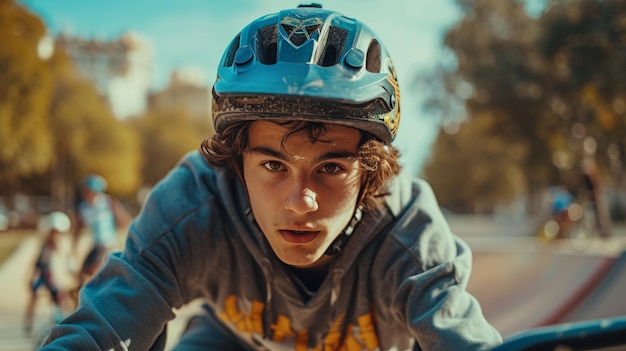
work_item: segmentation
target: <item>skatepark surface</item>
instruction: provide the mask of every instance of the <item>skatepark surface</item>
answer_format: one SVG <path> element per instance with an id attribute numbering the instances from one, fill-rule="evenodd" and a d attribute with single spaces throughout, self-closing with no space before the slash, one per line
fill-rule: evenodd
<path id="1" fill-rule="evenodd" d="M 528 329 L 556 324 L 626 315 L 626 306 L 623 302 L 623 295 L 626 290 L 626 267 L 625 238 L 621 237 L 609 240 L 601 239 L 589 243 L 590 247 L 582 252 L 572 248 L 568 241 L 547 243 L 536 240 L 529 242 L 528 240 L 512 241 L 497 248 L 483 248 L 476 242 L 471 244 L 474 248 L 473 273 L 467 289 L 478 299 L 488 320 L 506 337 Z"/>

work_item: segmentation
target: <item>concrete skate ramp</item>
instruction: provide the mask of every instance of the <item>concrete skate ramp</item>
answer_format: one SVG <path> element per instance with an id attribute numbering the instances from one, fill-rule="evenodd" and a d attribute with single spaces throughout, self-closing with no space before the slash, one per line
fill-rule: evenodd
<path id="1" fill-rule="evenodd" d="M 623 298 L 616 296 L 623 294 L 626 284 L 623 255 L 573 254 L 547 250 L 531 251 L 495 250 L 479 251 L 474 253 L 474 266 L 468 289 L 480 302 L 486 317 L 505 337 L 527 329 L 568 321 L 584 320 L 589 318 L 623 314 L 615 309 L 619 306 L 623 311 L 626 307 Z"/>
<path id="2" fill-rule="evenodd" d="M 626 316 L 626 251 L 617 258 L 610 270 L 597 286 L 575 306 L 562 318 L 562 322 L 572 322 L 582 320 L 595 319 L 618 316 Z"/>

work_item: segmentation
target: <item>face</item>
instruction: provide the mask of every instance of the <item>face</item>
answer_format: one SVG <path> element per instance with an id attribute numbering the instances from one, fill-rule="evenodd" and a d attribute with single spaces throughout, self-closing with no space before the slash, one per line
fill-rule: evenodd
<path id="1" fill-rule="evenodd" d="M 284 127 L 267 121 L 255 121 L 250 125 L 248 148 L 243 155 L 243 173 L 254 217 L 276 255 L 286 264 L 303 268 L 314 267 L 321 264 L 324 253 L 333 241 L 343 230 L 353 216 L 362 180 L 357 154 L 361 134 L 357 129 L 333 125 L 326 125 L 326 130 L 321 136 L 321 141 L 312 143 L 305 131 L 293 134 L 282 144 L 283 137 L 288 130 Z"/>
<path id="2" fill-rule="evenodd" d="M 95 196 L 97 193 L 89 188 L 85 187 L 83 187 L 82 192 L 82 196 L 85 201 L 89 203 L 93 202 L 93 200 L 95 197 Z"/>

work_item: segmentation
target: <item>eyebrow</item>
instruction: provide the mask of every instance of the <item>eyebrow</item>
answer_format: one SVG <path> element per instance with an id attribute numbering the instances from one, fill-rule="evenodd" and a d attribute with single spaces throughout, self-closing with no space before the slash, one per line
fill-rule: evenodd
<path id="1" fill-rule="evenodd" d="M 314 162 L 318 162 L 333 159 L 339 159 L 354 160 L 357 158 L 357 154 L 353 152 L 345 151 L 333 151 L 320 155 L 316 158 Z M 288 162 L 289 160 L 285 154 L 278 151 L 269 147 L 258 146 L 256 147 L 249 148 L 248 152 L 255 153 L 265 155 L 279 159 Z"/>

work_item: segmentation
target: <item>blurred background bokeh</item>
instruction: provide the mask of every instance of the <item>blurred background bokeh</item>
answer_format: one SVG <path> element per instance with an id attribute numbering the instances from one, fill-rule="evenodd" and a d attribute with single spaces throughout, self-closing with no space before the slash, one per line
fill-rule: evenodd
<path id="1" fill-rule="evenodd" d="M 623 292 L 626 287 L 626 178 L 626 1 L 622 0 L 318 0 L 323 6 L 367 22 L 380 36 L 394 60 L 402 92 L 402 122 L 395 144 L 400 150 L 406 172 L 428 179 L 454 232 L 466 240 L 474 252 L 474 270 L 468 289 L 479 299 L 489 320 L 506 336 L 531 327 L 625 314 Z M 115 0 L 96 2 L 73 0 L 0 0 L 0 273 L 0 350 L 29 351 L 33 342 L 20 335 L 19 325 L 26 285 L 25 272 L 38 247 L 37 224 L 44 215 L 54 210 L 73 211 L 77 198 L 76 187 L 86 174 L 98 173 L 108 181 L 108 192 L 121 200 L 130 213 L 137 214 L 147 193 L 178 161 L 212 135 L 210 96 L 215 70 L 224 48 L 243 26 L 261 15 L 297 5 L 302 1 Z M 600 228 L 602 240 L 587 241 Z"/>
<path id="2" fill-rule="evenodd" d="M 606 215 L 616 222 L 624 218 L 626 203 L 624 171 L 626 115 L 626 1 L 559 0 L 531 1 L 498 0 L 407 1 L 383 5 L 373 1 L 320 2 L 325 6 L 362 19 L 381 34 L 397 64 L 402 88 L 402 126 L 398 141 L 407 170 L 429 180 L 447 213 L 519 216 L 535 216 L 549 210 L 550 189 L 560 187 L 577 197 L 583 188 L 583 164 L 592 164 Z M 99 173 L 107 179 L 110 193 L 121 198 L 130 210 L 137 212 L 146 193 L 187 152 L 194 149 L 213 132 L 210 117 L 210 92 L 215 66 L 227 42 L 250 19 L 300 3 L 261 4 L 249 2 L 215 5 L 194 1 L 183 4 L 153 4 L 186 20 L 175 8 L 185 9 L 190 15 L 216 24 L 183 28 L 155 15 L 150 2 L 140 1 L 127 9 L 119 2 L 92 4 L 70 1 L 0 0 L 0 212 L 4 217 L 0 229 L 34 226 L 38 214 L 57 209 L 72 209 L 77 182 L 88 173 Z M 200 48 L 201 57 L 206 56 L 206 67 L 198 67 L 196 56 L 164 45 L 166 39 Z M 98 18 L 124 17 L 125 11 L 133 14 L 128 23 L 108 28 Z M 193 38 L 220 38 L 209 44 Z M 152 27 L 143 24 L 151 18 Z"/>
<path id="3" fill-rule="evenodd" d="M 0 207 L 5 227 L 17 228 L 32 227 L 38 214 L 56 209 L 71 209 L 75 200 L 75 185 L 85 174 L 98 173 L 108 180 L 110 193 L 121 198 L 131 210 L 137 211 L 145 194 L 186 152 L 196 149 L 203 140 L 211 136 L 210 91 L 223 50 L 241 28 L 254 18 L 301 3 L 261 3 L 256 1 L 224 2 L 191 1 L 178 4 L 166 1 L 102 2 L 85 3 L 80 1 L 2 0 L 0 4 L 0 70 Z M 404 0 L 392 6 L 375 1 L 348 1 L 339 3 L 330 2 L 322 5 L 361 18 L 376 28 L 394 54 L 404 91 L 411 91 L 417 71 L 430 66 L 439 60 L 444 32 L 460 15 L 460 9 L 452 2 L 427 1 L 422 4 Z M 404 122 L 397 143 L 403 151 L 406 167 L 418 174 L 427 156 L 439 125 L 438 118 L 422 118 L 419 102 L 408 94 L 403 106 Z"/>

